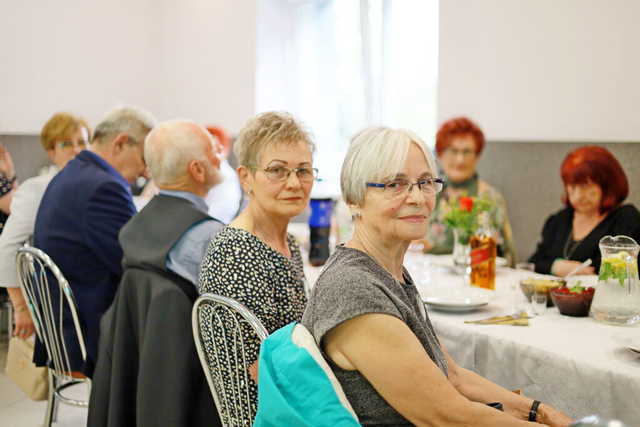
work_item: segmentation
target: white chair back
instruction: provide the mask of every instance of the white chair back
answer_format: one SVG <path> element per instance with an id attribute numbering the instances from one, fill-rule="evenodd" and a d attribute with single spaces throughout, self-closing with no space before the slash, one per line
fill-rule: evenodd
<path id="1" fill-rule="evenodd" d="M 256 410 L 255 396 L 257 395 L 256 385 L 250 377 L 248 367 L 256 361 L 254 356 L 249 355 L 249 346 L 244 337 L 253 335 L 261 342 L 268 336 L 267 331 L 258 318 L 240 303 L 232 299 L 212 294 L 203 294 L 195 302 L 192 313 L 192 322 L 194 338 L 199 357 L 203 368 L 223 426 L 228 427 L 251 426 Z"/>

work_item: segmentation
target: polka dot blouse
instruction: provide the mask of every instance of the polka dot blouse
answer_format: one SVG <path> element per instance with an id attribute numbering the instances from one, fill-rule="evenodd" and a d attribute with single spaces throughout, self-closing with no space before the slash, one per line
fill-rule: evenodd
<path id="1" fill-rule="evenodd" d="M 270 247 L 254 235 L 244 230 L 228 226 L 219 232 L 210 245 L 201 265 L 199 284 L 199 293 L 212 293 L 231 298 L 239 302 L 249 309 L 262 323 L 269 334 L 294 321 L 300 321 L 306 305 L 303 264 L 298 245 L 292 235 L 287 236 L 291 259 Z M 248 353 L 251 361 L 257 361 L 260 341 L 251 335 L 245 335 L 245 342 L 249 342 Z M 251 393 L 255 396 L 256 390 Z"/>

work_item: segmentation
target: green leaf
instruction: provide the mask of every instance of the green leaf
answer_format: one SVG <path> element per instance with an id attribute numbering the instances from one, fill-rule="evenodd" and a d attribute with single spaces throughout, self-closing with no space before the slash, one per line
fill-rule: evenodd
<path id="1" fill-rule="evenodd" d="M 611 264 L 607 262 L 603 262 L 601 266 L 599 274 L 599 280 L 601 281 L 605 281 L 612 277 L 612 273 L 613 273 Z"/>

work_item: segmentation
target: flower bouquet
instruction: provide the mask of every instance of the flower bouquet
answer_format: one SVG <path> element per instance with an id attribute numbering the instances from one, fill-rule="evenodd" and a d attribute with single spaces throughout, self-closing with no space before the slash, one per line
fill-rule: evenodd
<path id="1" fill-rule="evenodd" d="M 491 201 L 481 198 L 464 196 L 459 198 L 457 204 L 444 216 L 445 224 L 453 230 L 454 237 L 453 258 L 453 262 L 456 269 L 459 274 L 467 273 L 470 266 L 470 238 L 477 231 L 479 224 L 479 218 L 481 213 L 490 211 L 493 207 Z"/>
<path id="2" fill-rule="evenodd" d="M 477 229 L 479 225 L 479 217 L 482 212 L 489 212 L 492 208 L 492 202 L 483 198 L 470 197 L 466 196 L 458 199 L 457 207 L 454 206 L 444 217 L 445 222 L 457 235 L 457 242 L 461 244 L 469 244 L 470 238 Z"/>

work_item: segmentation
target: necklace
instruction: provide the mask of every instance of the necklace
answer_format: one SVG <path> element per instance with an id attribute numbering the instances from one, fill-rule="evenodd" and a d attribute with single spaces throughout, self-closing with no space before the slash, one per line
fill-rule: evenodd
<path id="1" fill-rule="evenodd" d="M 569 260 L 584 239 L 577 240 L 573 241 L 573 227 L 571 227 L 568 234 L 563 250 L 563 258 Z"/>

